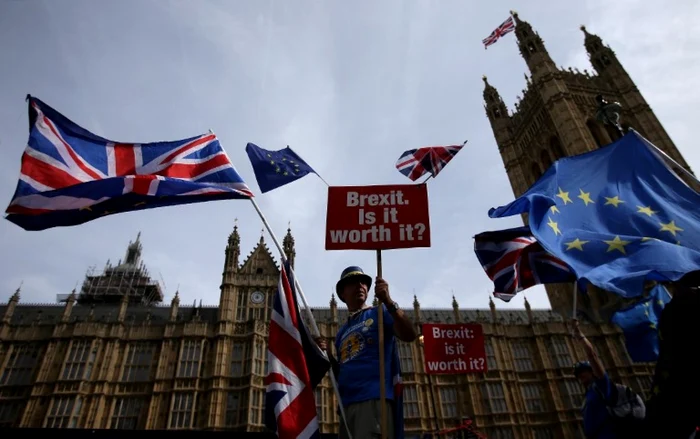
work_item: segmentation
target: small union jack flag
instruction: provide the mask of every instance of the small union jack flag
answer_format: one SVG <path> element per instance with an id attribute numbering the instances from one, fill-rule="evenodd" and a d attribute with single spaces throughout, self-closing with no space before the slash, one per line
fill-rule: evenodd
<path id="1" fill-rule="evenodd" d="M 100 137 L 79 126 L 37 98 L 29 96 L 30 137 L 22 158 L 18 184 L 14 195 L 6 211 L 8 220 L 27 230 L 41 230 L 53 227 L 81 224 L 109 214 L 166 206 L 225 199 L 250 199 L 253 195 L 234 167 L 214 134 L 210 133 L 182 140 L 141 144 L 115 142 Z"/>
<path id="2" fill-rule="evenodd" d="M 405 151 L 396 162 L 396 168 L 403 174 L 413 181 L 415 181 L 424 175 L 428 173 L 434 178 L 466 144 L 467 140 L 461 145 L 424 147 Z"/>
<path id="3" fill-rule="evenodd" d="M 277 294 L 275 296 L 270 324 L 268 344 L 268 374 L 266 379 L 265 418 L 266 426 L 277 433 L 279 439 L 303 439 L 320 437 L 314 390 L 331 367 L 330 361 L 320 350 L 310 336 L 305 324 L 301 317 L 297 303 L 293 277 L 287 260 L 281 268 Z"/>
<path id="4" fill-rule="evenodd" d="M 482 233 L 475 236 L 474 248 L 476 255 L 487 275 L 494 283 L 494 296 L 508 302 L 519 292 L 536 285 L 543 284 L 573 282 L 576 278 L 574 273 L 568 265 L 545 250 L 532 234 L 528 226 L 511 229 Z"/>
<path id="5" fill-rule="evenodd" d="M 486 38 L 482 40 L 486 50 L 486 48 L 499 40 L 503 36 L 510 32 L 514 31 L 515 27 L 513 17 L 511 16 L 501 24 Z"/>

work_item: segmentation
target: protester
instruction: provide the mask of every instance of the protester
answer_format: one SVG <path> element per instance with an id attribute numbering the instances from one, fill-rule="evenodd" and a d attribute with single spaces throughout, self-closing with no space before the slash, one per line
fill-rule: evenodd
<path id="1" fill-rule="evenodd" d="M 586 388 L 585 401 L 582 410 L 584 431 L 587 439 L 616 439 L 645 437 L 639 436 L 645 413 L 645 407 L 642 399 L 626 386 L 613 383 L 610 379 L 592 344 L 585 336 L 581 330 L 578 320 L 574 320 L 574 337 L 582 344 L 588 360 L 577 363 L 574 368 L 574 374 L 581 384 Z"/>
<path id="2" fill-rule="evenodd" d="M 354 439 L 381 437 L 380 375 L 379 358 L 378 307 L 371 307 L 366 304 L 372 280 L 360 267 L 350 266 L 343 271 L 336 285 L 336 294 L 347 306 L 349 314 L 347 321 L 342 324 L 336 336 L 335 345 L 338 359 L 331 358 L 338 382 L 339 391 L 347 420 L 347 425 Z M 388 283 L 384 279 L 376 278 L 375 287 L 375 295 L 379 302 L 385 305 L 383 314 L 384 330 L 386 409 L 387 434 L 390 439 L 396 437 L 394 433 L 393 411 L 394 389 L 392 381 L 391 364 L 396 347 L 395 338 L 407 342 L 415 341 L 417 334 L 413 324 L 390 296 Z M 341 421 L 339 438 L 348 438 L 344 423 Z M 326 342 L 320 338 L 317 342 L 322 349 L 327 350 Z"/>
<path id="3" fill-rule="evenodd" d="M 659 353 L 653 381 L 646 427 L 651 437 L 661 437 L 671 439 L 688 439 L 700 426 L 700 380 L 698 352 L 700 348 L 700 277 L 700 270 L 687 275 L 676 283 L 668 286 L 674 297 L 663 309 L 659 322 Z"/>

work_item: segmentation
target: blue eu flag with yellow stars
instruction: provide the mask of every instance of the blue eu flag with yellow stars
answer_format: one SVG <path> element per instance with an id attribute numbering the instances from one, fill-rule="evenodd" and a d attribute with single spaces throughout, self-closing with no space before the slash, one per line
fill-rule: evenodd
<path id="1" fill-rule="evenodd" d="M 265 193 L 272 190 L 297 180 L 310 173 L 316 172 L 288 146 L 286 148 L 276 151 L 266 150 L 252 143 L 247 143 L 246 150 L 249 158 L 261 192 Z"/>
<path id="2" fill-rule="evenodd" d="M 671 296 L 663 285 L 657 285 L 650 292 L 649 296 L 626 308 L 619 310 L 613 315 L 611 322 L 621 328 L 625 336 L 626 349 L 632 361 L 637 362 L 653 362 L 658 359 L 659 351 L 659 341 L 658 326 L 662 311 L 667 303 L 671 300 Z"/>
<path id="3" fill-rule="evenodd" d="M 676 281 L 689 272 L 700 270 L 700 195 L 688 186 L 668 168 L 648 141 L 632 130 L 616 142 L 591 152 L 558 160 L 521 196 L 509 204 L 489 211 L 489 217 L 496 218 L 528 213 L 531 232 L 546 250 L 569 265 L 575 272 L 581 288 L 585 290 L 588 282 L 604 290 L 629 298 L 642 295 L 644 280 Z"/>

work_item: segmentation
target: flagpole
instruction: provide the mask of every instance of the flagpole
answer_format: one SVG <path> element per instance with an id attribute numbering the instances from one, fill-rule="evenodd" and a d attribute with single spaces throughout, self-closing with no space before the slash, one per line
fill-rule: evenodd
<path id="1" fill-rule="evenodd" d="M 384 336 L 384 317 L 383 312 L 384 310 L 383 303 L 379 300 L 378 311 L 378 339 L 380 376 L 379 378 L 380 392 L 381 436 L 382 439 L 387 439 L 387 431 L 386 386 L 385 354 L 384 347 L 385 343 Z M 382 256 L 381 249 L 376 249 L 377 277 L 382 279 Z"/>
<path id="2" fill-rule="evenodd" d="M 319 337 L 321 334 L 309 306 L 300 284 L 290 263 L 290 272 L 294 279 L 295 288 L 303 303 L 308 316 L 310 320 L 315 337 Z M 268 232 L 283 259 L 283 263 L 287 262 L 287 257 L 275 234 L 273 232 L 266 218 L 260 209 L 254 197 L 251 197 L 250 200 Z M 348 426 L 345 412 L 340 395 L 336 379 L 332 367 L 330 373 L 331 382 L 338 402 L 341 414 L 349 439 L 352 439 L 352 435 Z M 325 351 L 321 351 L 326 358 L 328 359 L 328 355 Z"/>

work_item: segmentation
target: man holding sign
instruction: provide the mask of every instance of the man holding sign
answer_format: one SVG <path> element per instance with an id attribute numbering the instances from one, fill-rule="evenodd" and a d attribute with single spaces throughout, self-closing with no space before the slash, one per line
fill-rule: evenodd
<path id="1" fill-rule="evenodd" d="M 380 380 L 378 330 L 378 310 L 382 307 L 371 307 L 366 305 L 369 290 L 372 284 L 372 278 L 359 267 L 352 266 L 345 269 L 336 285 L 336 294 L 347 305 L 349 314 L 347 321 L 342 325 L 337 334 L 335 344 L 340 359 L 331 358 L 338 380 L 339 390 L 347 418 L 347 423 L 353 438 L 364 438 L 379 437 L 381 433 Z M 386 362 L 385 366 L 387 410 L 402 410 L 402 407 L 391 407 L 395 400 L 393 362 L 398 360 L 396 338 L 406 342 L 414 341 L 417 336 L 413 323 L 390 297 L 388 283 L 383 279 L 377 277 L 375 285 L 375 294 L 380 303 L 384 304 L 384 357 L 392 360 Z M 393 419 L 388 419 L 387 431 L 390 438 L 395 438 Z M 319 346 L 325 350 L 327 346 L 324 340 L 318 340 Z M 347 438 L 345 429 L 341 427 L 340 438 Z"/>

